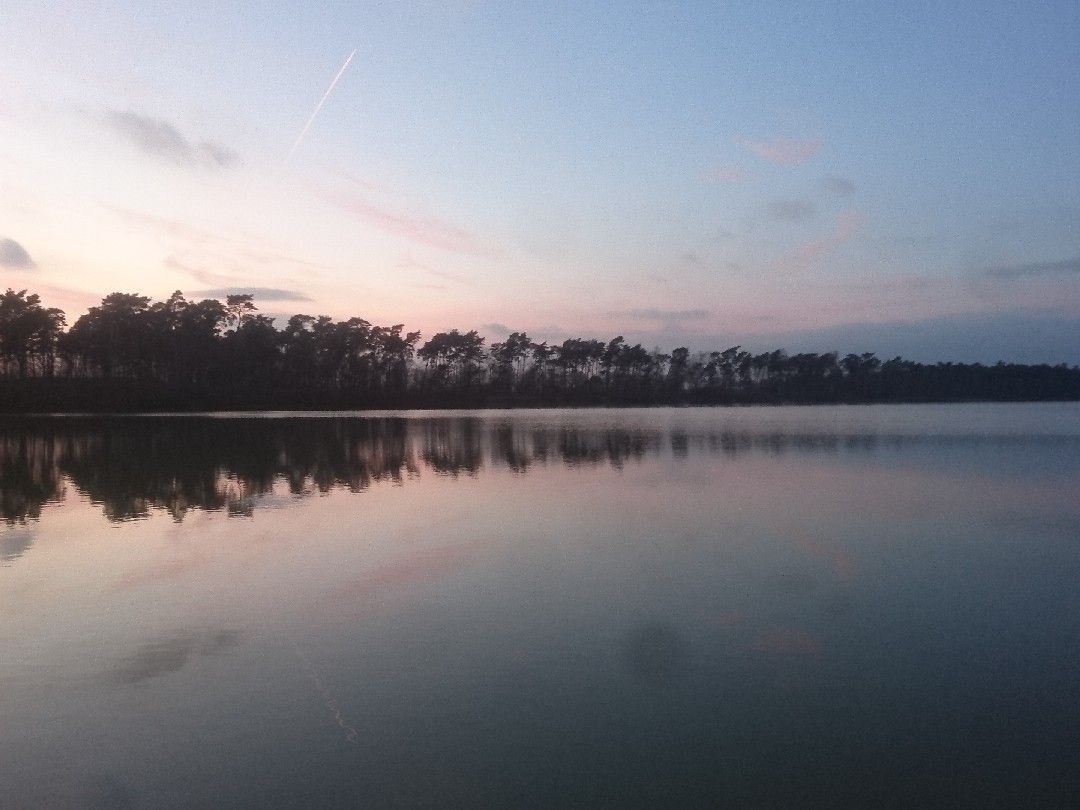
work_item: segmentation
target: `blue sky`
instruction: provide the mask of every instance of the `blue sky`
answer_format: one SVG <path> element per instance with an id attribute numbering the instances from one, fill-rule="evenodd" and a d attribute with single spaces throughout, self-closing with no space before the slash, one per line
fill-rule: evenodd
<path id="1" fill-rule="evenodd" d="M 4 4 L 0 74 L 0 238 L 14 242 L 32 261 L 0 261 L 0 284 L 36 289 L 74 316 L 113 288 L 163 297 L 172 291 L 254 289 L 263 311 L 355 315 L 425 330 L 483 326 L 492 339 L 509 327 L 549 339 L 620 334 L 663 347 L 790 344 L 793 348 L 902 350 L 922 357 L 1080 361 L 1080 25 L 1080 4 L 1070 3 L 627 4 L 617 3 L 253 4 L 16 3 Z M 295 152 L 288 151 L 336 71 L 355 48 L 356 56 Z"/>

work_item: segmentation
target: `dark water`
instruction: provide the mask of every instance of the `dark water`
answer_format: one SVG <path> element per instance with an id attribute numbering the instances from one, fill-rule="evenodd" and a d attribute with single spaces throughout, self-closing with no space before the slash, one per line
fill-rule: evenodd
<path id="1" fill-rule="evenodd" d="M 526 412 L 236 418 L 193 417 L 10 419 L 0 424 L 0 807 L 319 806 L 1080 806 L 1080 406 L 1033 405 Z"/>

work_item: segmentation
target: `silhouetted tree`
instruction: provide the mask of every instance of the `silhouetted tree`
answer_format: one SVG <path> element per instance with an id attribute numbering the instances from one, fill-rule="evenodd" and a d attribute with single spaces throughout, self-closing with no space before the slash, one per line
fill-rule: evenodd
<path id="1" fill-rule="evenodd" d="M 57 344 L 65 322 L 64 314 L 60 309 L 42 307 L 38 294 L 28 294 L 25 289 L 17 292 L 9 288 L 0 298 L 0 357 L 5 365 L 14 364 L 21 379 L 30 376 L 33 364 L 37 362 L 46 376 L 52 376 L 54 370 Z"/>
<path id="2" fill-rule="evenodd" d="M 494 365 L 493 372 L 493 381 L 496 387 L 512 392 L 516 390 L 517 384 L 524 374 L 525 364 L 533 351 L 534 345 L 526 333 L 512 332 L 504 342 L 492 344 L 490 351 Z"/>
<path id="3" fill-rule="evenodd" d="M 238 327 L 243 324 L 244 319 L 254 314 L 257 309 L 253 302 L 253 296 L 250 294 L 231 294 L 227 296 L 225 308 L 226 308 L 228 323 L 233 326 Z"/>
<path id="4" fill-rule="evenodd" d="M 445 387 L 454 384 L 467 388 L 475 381 L 480 364 L 484 357 L 483 345 L 485 341 L 475 330 L 462 334 L 455 329 L 446 332 L 437 333 L 417 351 L 417 355 L 428 364 L 432 371 L 432 379 L 438 387 Z"/>

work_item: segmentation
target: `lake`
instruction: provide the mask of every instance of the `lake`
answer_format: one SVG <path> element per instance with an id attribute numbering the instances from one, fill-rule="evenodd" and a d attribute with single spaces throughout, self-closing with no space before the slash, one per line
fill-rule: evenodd
<path id="1" fill-rule="evenodd" d="M 0 420 L 0 799 L 2 807 L 378 806 L 1079 806 L 1080 795 L 1080 404 L 1040 404 L 16 418 Z"/>

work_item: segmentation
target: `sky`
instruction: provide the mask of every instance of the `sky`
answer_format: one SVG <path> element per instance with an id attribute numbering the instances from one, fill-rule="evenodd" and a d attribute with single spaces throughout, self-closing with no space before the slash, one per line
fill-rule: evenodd
<path id="1" fill-rule="evenodd" d="M 159 299 L 180 288 L 190 299 L 250 291 L 265 314 L 323 314 L 433 331 L 476 328 L 495 341 L 518 329 L 537 339 L 624 336 L 652 347 L 875 351 L 924 359 L 1080 362 L 1080 3 L 1066 2 L 522 3 L 449 0 L 439 3 L 55 2 L 3 0 L 0 20 L 0 287 L 29 288 L 74 319 L 110 291 L 138 292 Z M 350 55 L 355 54 L 306 130 L 305 124 Z"/>

